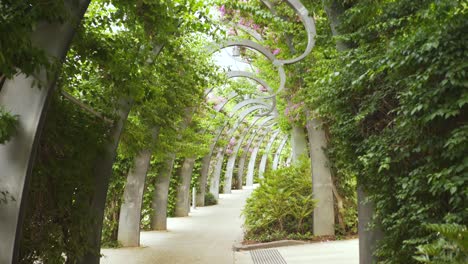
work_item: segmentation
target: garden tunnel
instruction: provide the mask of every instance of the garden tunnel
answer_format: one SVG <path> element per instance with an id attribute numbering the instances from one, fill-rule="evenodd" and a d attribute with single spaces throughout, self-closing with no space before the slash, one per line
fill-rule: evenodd
<path id="1" fill-rule="evenodd" d="M 0 96 L 0 263 L 19 263 L 25 255 L 21 242 L 28 230 L 25 226 L 34 194 L 33 182 L 57 172 L 37 167 L 49 160 L 55 150 L 60 158 L 54 164 L 67 160 L 64 153 L 72 148 L 54 149 L 48 140 L 61 132 L 50 128 L 48 122 L 59 122 L 52 108 L 66 100 L 85 114 L 69 114 L 70 128 L 75 128 L 79 115 L 89 122 L 81 126 L 84 136 L 94 126 L 103 132 L 96 136 L 96 146 L 93 153 L 78 153 L 76 157 L 90 156 L 83 166 L 83 180 L 71 189 L 64 199 L 69 201 L 70 208 L 79 208 L 83 214 L 85 230 L 63 230 L 63 236 L 78 237 L 72 244 L 86 245 L 75 252 L 60 252 L 59 257 L 64 263 L 99 263 L 103 227 L 108 220 L 109 193 L 118 188 L 120 196 L 112 200 L 118 209 L 116 226 L 111 233 L 122 246 L 140 246 L 140 233 L 145 216 L 150 219 L 147 225 L 153 230 L 165 230 L 170 203 L 174 216 L 183 217 L 189 214 L 193 186 L 193 206 L 204 206 L 207 193 L 219 200 L 220 192 L 227 194 L 264 178 L 269 172 L 298 164 L 302 157 L 310 161 L 311 193 L 316 202 L 312 215 L 313 235 L 321 237 L 335 236 L 336 226 L 345 229 L 344 218 L 353 216 L 343 214 L 343 198 L 334 183 L 341 180 L 336 174 L 352 174 L 353 178 L 343 183 L 348 192 L 357 193 L 357 219 L 352 223 L 358 226 L 360 264 L 376 263 L 375 244 L 389 236 L 373 225 L 374 210 L 384 210 L 386 205 L 381 202 L 374 208 L 373 199 L 384 199 L 375 188 L 369 188 L 358 174 L 366 170 L 377 173 L 389 170 L 391 158 L 364 152 L 357 159 L 364 164 L 360 172 L 352 165 L 344 165 L 336 155 L 348 157 L 351 147 L 361 151 L 359 144 L 345 144 L 346 132 L 355 129 L 352 122 L 372 122 L 373 108 L 345 122 L 337 122 L 345 132 L 338 132 L 330 123 L 349 114 L 324 115 L 320 111 L 329 111 L 334 107 L 361 109 L 366 107 L 332 101 L 333 96 L 347 97 L 346 91 L 329 91 L 316 100 L 316 91 L 298 91 L 306 83 L 330 83 L 345 75 L 343 69 L 358 71 L 358 59 L 345 63 L 340 61 L 339 53 L 355 48 L 351 43 L 359 34 L 340 39 L 340 24 L 354 22 L 352 15 L 340 16 L 351 3 L 324 1 L 320 5 L 297 0 L 260 1 L 265 9 L 246 8 L 250 1 L 216 1 L 242 9 L 229 15 L 240 17 L 240 21 L 221 21 L 218 29 L 203 8 L 204 1 L 177 0 L 158 3 L 95 0 L 73 0 L 57 1 L 36 13 L 29 2 L 21 0 L 18 6 L 8 3 L 0 5 L 2 11 L 31 12 L 31 17 L 19 31 L 1 38 L 13 39 L 22 45 L 9 62 L 1 52 Z M 210 64 L 216 52 L 242 48 L 242 56 L 248 58 L 245 69 L 228 69 L 220 74 L 218 69 Z M 458 108 L 445 115 L 446 121 L 454 117 L 450 132 L 441 131 L 454 137 L 464 134 L 466 101 L 457 101 Z M 268 23 L 285 23 L 283 29 L 298 28 L 305 36 L 293 36 L 287 32 L 279 32 L 274 40 L 268 40 Z M 388 107 L 409 93 L 385 100 L 393 95 L 392 91 L 376 96 L 385 101 L 389 116 L 421 112 L 424 107 L 401 113 Z M 391 71 L 396 63 L 366 72 L 354 77 L 350 87 L 362 84 L 364 76 L 369 74 L 369 83 L 382 72 Z M 284 45 L 290 49 L 288 58 L 271 49 L 281 37 L 285 39 Z M 269 20 L 263 30 L 255 23 L 245 23 L 244 12 L 253 11 L 254 20 Z M 227 26 L 237 34 L 216 40 L 219 28 Z M 447 185 L 452 196 L 466 184 L 461 180 Z M 364 138 L 382 127 L 394 128 L 390 121 L 386 126 L 377 124 L 375 129 L 361 129 Z M 465 222 L 455 205 L 449 222 Z M 287 111 L 299 111 L 304 120 L 287 120 Z M 458 149 L 450 144 L 463 145 L 464 138 L 445 142 L 444 148 Z M 357 91 L 355 97 L 363 101 L 368 100 L 363 91 L 370 88 L 366 87 Z M 368 149 L 386 152 L 378 141 Z M 318 75 L 327 73 L 328 79 L 304 76 L 310 72 Z M 328 143 L 334 135 L 338 146 L 329 148 Z M 290 44 L 300 38 L 299 52 Z M 31 250 L 31 256 L 41 260 L 45 256 L 34 256 L 41 250 Z M 378 168 L 365 167 L 378 158 Z M 462 156 L 457 154 L 447 158 L 453 163 Z M 118 185 L 115 179 L 117 173 L 124 174 Z M 330 58 L 338 60 L 335 66 L 328 66 Z M 10 22 L 16 24 L 19 18 L 11 15 Z M 313 56 L 316 43 L 321 54 Z M 378 102 L 369 101 L 369 105 L 377 109 Z M 159 22 L 163 30 L 159 32 L 154 28 Z M 329 33 L 322 33 L 316 29 L 328 28 Z M 455 172 L 460 173 L 465 167 L 458 166 Z M 333 67 L 341 67 L 341 72 L 334 72 Z M 434 114 L 429 122 L 442 115 Z M 306 67 L 311 62 L 317 69 Z M 322 104 L 319 112 L 313 108 Z M 64 242 L 66 250 L 72 247 Z M 289 20 L 283 13 L 292 15 Z"/>
<path id="2" fill-rule="evenodd" d="M 46 84 L 44 89 L 30 89 L 29 87 L 36 79 L 32 76 L 19 75 L 15 78 L 6 81 L 2 90 L 1 102 L 4 107 L 16 115 L 20 116 L 20 132 L 8 143 L 0 147 L 2 174 L 2 182 L 16 202 L 8 204 L 2 207 L 3 224 L 1 233 L 5 239 L 1 248 L 2 262 L 15 261 L 18 257 L 18 241 L 21 228 L 23 195 L 27 189 L 36 150 L 49 99 L 54 90 L 55 81 L 36 76 Z M 142 150 L 135 159 L 135 167 L 128 175 L 120 219 L 119 237 L 125 246 L 138 245 L 140 209 L 128 205 L 141 203 L 145 178 L 151 156 L 151 150 Z M 75 23 L 83 17 L 89 3 L 88 1 L 79 1 L 67 7 L 75 21 L 62 24 L 44 24 L 37 28 L 32 40 L 34 44 L 44 49 L 51 56 L 63 60 L 66 54 L 75 31 Z M 226 135 L 230 139 L 247 116 L 263 108 L 269 116 L 261 115 L 254 118 L 250 125 L 243 133 L 232 154 L 228 159 L 224 193 L 230 193 L 235 161 L 244 140 L 258 121 L 257 131 L 267 128 L 271 129 L 274 121 L 276 100 L 274 95 L 263 99 L 271 98 L 273 103 L 267 108 L 261 99 L 247 99 L 234 107 L 233 113 L 250 104 L 258 104 L 240 112 L 238 120 Z M 282 65 L 291 64 L 301 60 L 311 52 L 314 42 L 315 27 L 312 19 L 299 1 L 286 1 L 294 8 L 303 22 L 308 36 L 308 43 L 305 52 L 296 58 L 285 60 L 279 60 L 267 49 L 258 43 L 248 40 L 231 40 L 224 42 L 216 49 L 237 46 L 246 47 L 260 52 L 277 67 L 280 81 L 276 94 L 284 88 L 287 79 Z M 98 191 L 93 200 L 94 208 L 99 211 L 98 222 L 102 222 L 102 217 L 110 169 L 124 124 L 131 107 L 132 99 L 128 97 L 120 99 L 120 118 L 114 125 L 114 142 L 109 147 L 107 155 L 103 160 L 102 171 L 107 175 L 97 181 Z M 217 197 L 219 179 L 226 149 L 218 149 L 217 160 L 211 180 L 211 190 Z M 267 83 L 249 72 L 227 72 L 229 78 L 239 77 L 250 78 L 266 88 L 270 92 L 274 92 Z M 273 168 L 277 168 L 281 153 L 289 137 L 284 135 L 274 155 Z M 264 171 L 268 154 L 279 133 L 278 129 L 272 137 L 262 158 L 260 171 Z M 214 148 L 223 131 L 221 128 L 204 162 L 209 167 Z M 258 147 L 249 161 L 248 184 L 253 184 L 252 171 Z M 101 224 L 98 223 L 94 232 L 91 239 L 95 247 L 99 245 Z M 98 258 L 89 253 L 83 260 L 87 263 L 98 262 Z M 166 163 L 172 168 L 175 156 L 171 154 Z M 248 145 L 248 149 L 256 135 L 254 131 Z M 155 127 L 152 137 L 157 138 L 158 132 Z M 201 176 L 205 184 L 207 175 Z M 266 5 L 271 7 L 271 3 L 264 1 Z M 242 185 L 242 171 L 239 180 Z M 245 154 L 241 161 L 245 162 Z M 204 175 L 209 172 L 205 168 Z M 222 110 L 223 104 L 218 110 Z"/>

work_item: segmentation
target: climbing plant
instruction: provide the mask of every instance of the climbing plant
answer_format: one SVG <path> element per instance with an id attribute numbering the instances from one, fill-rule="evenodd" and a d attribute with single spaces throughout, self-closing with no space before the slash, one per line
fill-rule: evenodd
<path id="1" fill-rule="evenodd" d="M 416 263 L 414 256 L 418 245 L 431 241 L 435 238 L 424 227 L 424 223 L 456 223 L 466 225 L 467 214 L 466 207 L 468 169 L 466 159 L 467 145 L 467 119 L 466 48 L 466 5 L 461 1 L 330 1 L 345 10 L 337 27 L 342 34 L 336 40 L 346 44 L 348 49 L 339 53 L 326 48 L 322 54 L 316 54 L 316 66 L 306 80 L 306 95 L 308 104 L 324 119 L 329 130 L 331 147 L 328 152 L 335 167 L 345 182 L 352 182 L 354 175 L 375 203 L 374 226 L 384 233 L 375 253 L 379 263 Z"/>

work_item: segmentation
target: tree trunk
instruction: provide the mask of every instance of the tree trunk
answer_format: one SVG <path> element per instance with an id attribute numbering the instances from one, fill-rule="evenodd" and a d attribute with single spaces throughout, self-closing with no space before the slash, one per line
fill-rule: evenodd
<path id="1" fill-rule="evenodd" d="M 189 199 L 190 201 L 190 188 L 193 168 L 196 160 L 193 156 L 192 158 L 185 158 L 181 168 L 179 171 L 179 176 L 181 180 L 180 184 L 177 189 L 176 205 L 175 210 L 175 217 L 184 217 L 188 216 L 189 212 L 190 204 Z"/>

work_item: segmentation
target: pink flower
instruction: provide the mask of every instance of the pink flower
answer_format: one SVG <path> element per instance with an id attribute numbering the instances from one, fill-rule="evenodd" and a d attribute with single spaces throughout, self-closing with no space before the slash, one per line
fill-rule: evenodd
<path id="1" fill-rule="evenodd" d="M 253 29 L 257 31 L 261 28 L 260 27 L 258 24 L 252 24 Z"/>
<path id="2" fill-rule="evenodd" d="M 231 149 L 227 149 L 226 152 L 228 155 L 232 154 L 233 150 Z"/>
<path id="3" fill-rule="evenodd" d="M 225 5 L 221 5 L 223 6 L 219 7 L 219 9 L 218 9 L 221 14 L 221 16 L 224 16 L 226 13 Z"/>
<path id="4" fill-rule="evenodd" d="M 229 145 L 234 145 L 236 143 L 236 139 L 233 137 L 232 137 L 229 142 Z"/>
<path id="5" fill-rule="evenodd" d="M 228 31 L 228 35 L 236 35 L 236 31 L 232 28 L 231 27 Z"/>
<path id="6" fill-rule="evenodd" d="M 262 92 L 266 92 L 267 90 L 267 88 L 262 85 L 258 85 L 257 87 L 258 91 Z"/>
<path id="7" fill-rule="evenodd" d="M 272 54 L 273 52 L 273 55 L 278 55 L 280 53 L 281 49 L 279 48 L 275 48 L 277 49 L 273 50 Z"/>

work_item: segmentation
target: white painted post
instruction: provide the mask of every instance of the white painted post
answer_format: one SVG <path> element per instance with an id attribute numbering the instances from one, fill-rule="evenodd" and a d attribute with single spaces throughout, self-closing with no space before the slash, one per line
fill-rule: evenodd
<path id="1" fill-rule="evenodd" d="M 193 187 L 192 192 L 192 208 L 193 210 L 196 209 L 196 194 L 197 192 L 195 187 Z"/>

